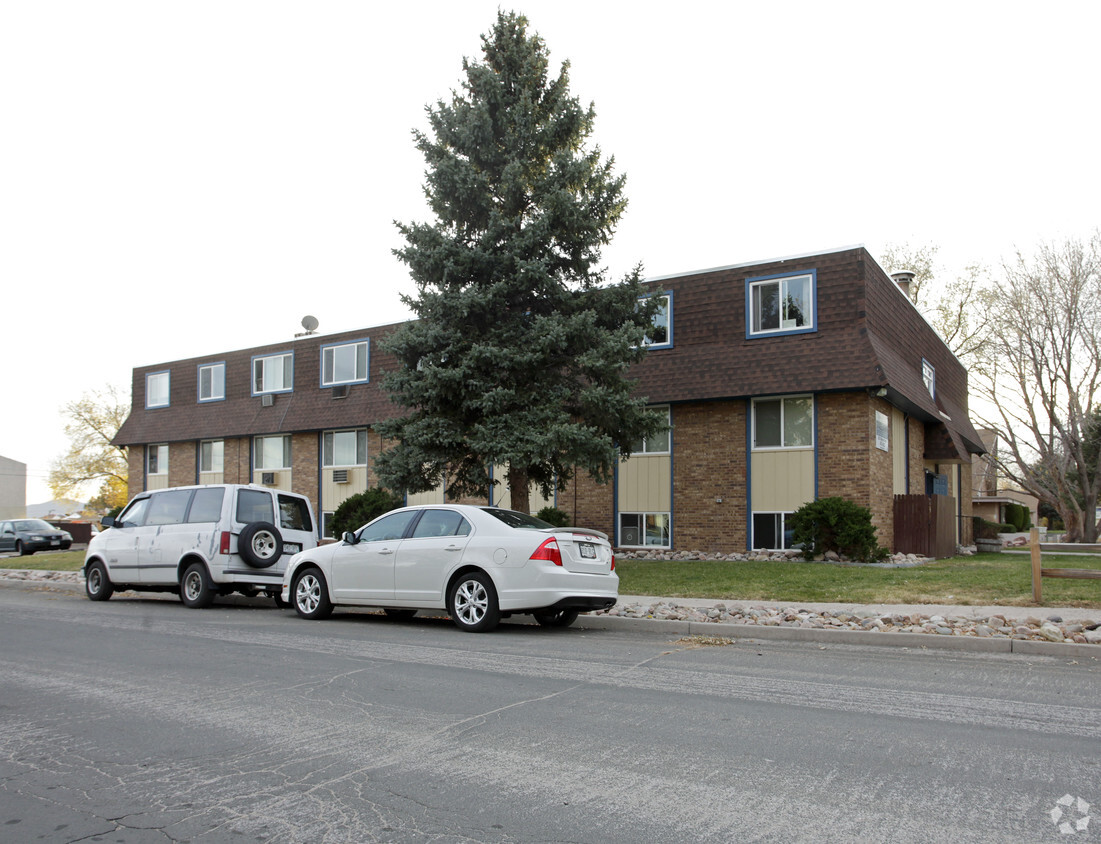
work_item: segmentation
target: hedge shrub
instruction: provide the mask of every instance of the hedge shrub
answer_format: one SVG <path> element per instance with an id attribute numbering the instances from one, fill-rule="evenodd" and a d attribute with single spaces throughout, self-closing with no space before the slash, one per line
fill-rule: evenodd
<path id="1" fill-rule="evenodd" d="M 568 514 L 552 506 L 546 506 L 536 513 L 536 517 L 556 527 L 566 527 L 570 525 L 571 520 Z"/>
<path id="2" fill-rule="evenodd" d="M 793 543 L 802 546 L 805 560 L 832 551 L 845 557 L 863 562 L 877 562 L 889 556 L 889 550 L 877 544 L 875 529 L 871 521 L 871 511 L 849 500 L 837 496 L 806 503 L 788 518 L 788 524 L 793 530 Z"/>
<path id="3" fill-rule="evenodd" d="M 330 529 L 333 536 L 339 538 L 347 531 L 354 531 L 381 515 L 394 509 L 404 506 L 403 498 L 381 487 L 375 487 L 349 497 L 337 507 L 330 524 Z"/>

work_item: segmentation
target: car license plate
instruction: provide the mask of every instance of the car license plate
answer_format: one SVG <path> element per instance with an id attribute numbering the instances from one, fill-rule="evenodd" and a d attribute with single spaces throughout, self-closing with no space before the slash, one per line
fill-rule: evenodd
<path id="1" fill-rule="evenodd" d="M 284 543 L 284 553 L 294 554 L 298 553 L 302 550 L 300 544 L 294 543 Z"/>
<path id="2" fill-rule="evenodd" d="M 60 540 L 58 539 L 54 539 L 50 542 L 51 546 L 59 546 L 60 544 Z"/>
<path id="3" fill-rule="evenodd" d="M 597 552 L 595 544 L 584 542 L 579 543 L 580 554 L 583 559 L 597 559 Z"/>

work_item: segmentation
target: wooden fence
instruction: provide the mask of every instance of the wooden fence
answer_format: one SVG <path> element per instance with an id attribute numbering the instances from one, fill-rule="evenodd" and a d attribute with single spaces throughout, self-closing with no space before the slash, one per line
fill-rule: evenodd
<path id="1" fill-rule="evenodd" d="M 1101 544 L 1065 543 L 1040 543 L 1038 528 L 1032 527 L 1030 534 L 1030 544 L 1032 571 L 1033 600 L 1037 603 L 1042 603 L 1042 586 L 1041 582 L 1043 577 L 1082 579 L 1101 579 L 1101 570 L 1088 569 L 1050 568 L 1042 568 L 1042 553 L 1074 553 L 1097 554 L 1101 553 Z"/>
<path id="2" fill-rule="evenodd" d="M 942 559 L 954 556 L 956 546 L 954 500 L 944 495 L 894 495 L 894 551 L 898 552 Z"/>

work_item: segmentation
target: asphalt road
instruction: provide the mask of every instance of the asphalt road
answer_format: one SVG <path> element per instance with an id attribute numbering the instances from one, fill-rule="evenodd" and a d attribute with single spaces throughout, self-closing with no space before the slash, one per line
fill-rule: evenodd
<path id="1" fill-rule="evenodd" d="M 144 596 L 93 604 L 75 592 L 0 588 L 0 842 L 408 842 L 995 841 L 999 842 L 1099 840 L 1101 816 L 1101 661 L 1091 658 L 979 654 L 742 640 L 717 647 L 647 630 L 550 630 L 508 622 L 492 635 L 462 634 L 443 618 L 395 622 L 374 614 L 344 613 L 313 623 L 259 601 L 194 612 L 167 598 Z"/>

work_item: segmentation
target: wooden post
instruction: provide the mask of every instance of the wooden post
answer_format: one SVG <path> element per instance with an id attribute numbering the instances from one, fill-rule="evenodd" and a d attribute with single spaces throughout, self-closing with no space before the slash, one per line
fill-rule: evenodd
<path id="1" fill-rule="evenodd" d="M 1034 603 L 1041 604 L 1042 582 L 1041 566 L 1041 551 L 1039 541 L 1039 529 L 1036 527 L 1032 527 L 1030 533 L 1030 542 L 1033 596 Z"/>

